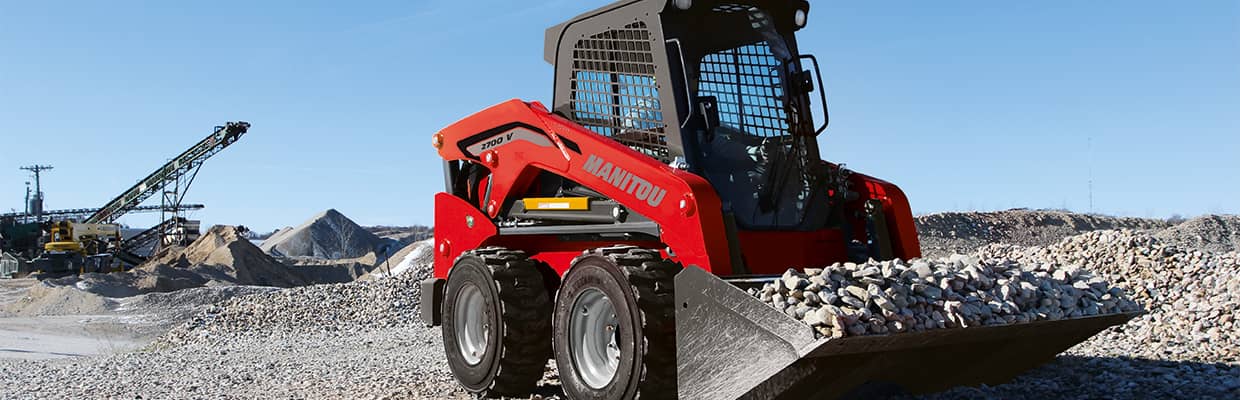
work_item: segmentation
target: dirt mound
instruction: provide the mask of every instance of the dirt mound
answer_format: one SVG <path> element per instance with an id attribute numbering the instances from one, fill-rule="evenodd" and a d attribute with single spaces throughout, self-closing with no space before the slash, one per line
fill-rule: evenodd
<path id="1" fill-rule="evenodd" d="M 1015 209 L 995 212 L 948 212 L 917 216 L 915 220 L 924 257 L 940 257 L 955 253 L 967 253 L 987 244 L 998 243 L 1025 246 L 1044 246 L 1053 244 L 1064 238 L 1089 231 L 1119 229 L 1161 229 L 1171 226 L 1168 222 L 1156 219 L 1105 216 L 1056 211 Z"/>
<path id="2" fill-rule="evenodd" d="M 313 217 L 298 227 L 291 227 L 280 230 L 262 243 L 261 249 L 271 255 L 289 257 L 309 257 L 329 259 L 344 259 L 361 257 L 382 249 L 389 242 L 363 228 L 334 209 L 330 209 Z"/>
<path id="3" fill-rule="evenodd" d="M 1213 252 L 1228 252 L 1240 249 L 1240 216 L 1232 215 L 1206 215 L 1189 220 L 1164 230 L 1155 235 L 1163 242 L 1167 244 Z"/>
<path id="4" fill-rule="evenodd" d="M 165 249 L 135 271 L 140 271 L 167 266 L 188 271 L 208 280 L 231 284 L 288 287 L 305 285 L 312 283 L 288 266 L 269 256 L 238 233 L 233 226 L 214 226 L 199 239 L 187 247 Z"/>
<path id="5" fill-rule="evenodd" d="M 26 296 L 3 306 L 4 313 L 20 316 L 61 315 L 81 315 L 105 313 L 115 307 L 115 301 L 106 297 L 71 286 L 64 286 L 45 281 L 31 288 Z"/>
<path id="6" fill-rule="evenodd" d="M 20 315 L 80 314 L 105 310 L 115 305 L 113 299 L 130 297 L 150 293 L 172 292 L 184 289 L 211 286 L 249 285 L 287 287 L 306 285 L 313 282 L 300 272 L 275 260 L 238 234 L 237 230 L 230 226 L 214 226 L 190 246 L 166 248 L 146 263 L 130 271 L 106 274 L 91 273 L 48 280 L 31 289 L 28 295 L 8 306 L 8 311 Z"/>

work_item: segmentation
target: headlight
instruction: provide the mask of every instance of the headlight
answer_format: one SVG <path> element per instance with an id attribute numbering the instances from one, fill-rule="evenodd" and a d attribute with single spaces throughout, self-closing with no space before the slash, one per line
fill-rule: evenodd
<path id="1" fill-rule="evenodd" d="M 678 9 L 685 10 L 689 9 L 692 5 L 692 0 L 673 0 L 673 3 Z"/>
<path id="2" fill-rule="evenodd" d="M 798 28 L 804 27 L 807 21 L 807 14 L 805 10 L 797 9 L 794 15 L 794 22 Z"/>

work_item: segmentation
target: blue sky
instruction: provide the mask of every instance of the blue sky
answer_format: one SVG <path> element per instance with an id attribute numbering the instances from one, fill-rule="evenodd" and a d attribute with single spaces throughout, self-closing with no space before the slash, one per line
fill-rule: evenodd
<path id="1" fill-rule="evenodd" d="M 543 29 L 606 1 L 391 1 L 342 3 L 333 1 L 95 2 L 25 2 L 1 0 L 0 15 L 0 210 L 21 209 L 25 173 L 17 167 L 33 163 L 54 164 L 44 180 L 48 208 L 98 207 L 225 121 L 246 120 L 254 126 L 243 140 L 207 162 L 186 201 L 208 205 L 193 215 L 207 223 L 245 224 L 261 231 L 295 224 L 326 208 L 335 208 L 363 224 L 431 224 L 433 192 L 443 189 L 441 165 L 428 140 L 434 131 L 473 112 L 510 98 L 551 101 L 551 67 L 542 60 Z M 1240 212 L 1240 25 L 1240 1 L 1059 1 L 1025 2 L 963 1 L 814 2 L 808 27 L 800 33 L 801 50 L 816 54 L 822 63 L 833 121 L 821 140 L 824 157 L 903 186 L 916 212 L 1031 207 L 1089 211 L 1089 180 L 1093 180 L 1093 211 L 1138 217 Z M 126 217 L 122 222 L 138 225 L 154 223 L 150 215 Z"/>

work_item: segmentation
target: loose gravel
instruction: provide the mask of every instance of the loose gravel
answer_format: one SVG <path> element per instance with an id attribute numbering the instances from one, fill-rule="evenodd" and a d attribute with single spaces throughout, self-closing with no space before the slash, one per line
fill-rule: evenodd
<path id="1" fill-rule="evenodd" d="M 0 399 L 119 398 L 223 398 L 227 399 L 274 398 L 467 398 L 446 369 L 438 329 L 425 328 L 417 318 L 418 280 L 426 277 L 428 269 L 378 281 L 300 287 L 233 298 L 215 305 L 167 333 L 144 351 L 81 359 L 28 362 L 0 362 Z"/>
<path id="2" fill-rule="evenodd" d="M 1237 359 L 1238 282 L 1237 254 L 1206 251 L 1197 246 L 1141 231 L 1098 231 L 1028 247 L 1009 245 L 982 246 L 983 238 L 1027 245 L 1043 236 L 1011 234 L 1011 230 L 990 237 L 979 233 L 959 242 L 967 256 L 936 258 L 920 292 L 909 282 L 921 265 L 906 262 L 901 273 L 892 262 L 890 276 L 880 262 L 875 276 L 869 263 L 855 266 L 861 276 L 843 276 L 833 294 L 842 298 L 839 289 L 861 301 L 863 294 L 847 286 L 864 287 L 870 318 L 863 332 L 900 330 L 886 314 L 893 313 L 880 297 L 896 302 L 903 286 L 910 311 L 925 297 L 932 276 L 942 297 L 949 291 L 963 297 L 958 306 L 939 309 L 943 327 L 983 325 L 1019 315 L 1050 318 L 1055 312 L 1069 316 L 1090 307 L 1079 299 L 1089 299 L 1102 310 L 1102 294 L 1111 295 L 1119 308 L 1123 297 L 1089 284 L 1104 279 L 1148 312 L 1123 326 L 1111 328 L 1062 354 L 1059 358 L 1004 385 L 960 388 L 916 398 L 1064 398 L 1069 399 L 1240 398 L 1240 363 Z M 448 398 L 468 398 L 447 370 L 438 328 L 425 328 L 417 318 L 418 281 L 429 275 L 429 267 L 423 264 L 406 274 L 374 281 L 262 291 L 222 301 L 168 332 L 144 351 L 66 360 L 0 361 L 0 399 L 115 398 Z M 1012 287 L 1013 275 L 1035 286 L 1038 300 L 1009 289 L 1005 299 L 1002 287 Z M 550 368 L 545 384 L 534 398 L 558 396 L 554 371 Z M 924 320 L 903 320 L 905 331 L 932 320 L 934 330 L 941 319 Z M 816 274 L 834 283 L 832 273 L 850 269 L 842 264 Z M 1009 221 L 995 224 L 1022 231 L 1015 223 L 1029 214 L 1019 213 Z M 1069 292 L 1068 286 L 1081 293 L 1079 298 L 1070 292 L 1066 301 L 1050 294 Z M 793 281 L 792 288 L 810 280 L 813 270 Z M 1043 292 L 1043 282 L 1053 282 L 1050 292 Z M 990 303 L 1002 299 L 997 313 Z M 1009 300 L 1022 312 L 1013 313 Z M 880 329 L 874 316 L 885 320 Z M 858 324 L 864 312 L 857 308 Z"/>

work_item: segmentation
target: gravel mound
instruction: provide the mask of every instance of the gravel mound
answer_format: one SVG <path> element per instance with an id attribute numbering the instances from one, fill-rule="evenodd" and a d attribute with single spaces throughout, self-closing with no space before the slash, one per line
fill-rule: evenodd
<path id="1" fill-rule="evenodd" d="M 330 209 L 313 217 L 299 226 L 286 228 L 279 231 L 264 241 L 260 247 L 264 251 L 276 256 L 293 257 L 310 257 L 328 259 L 344 259 L 361 257 L 379 251 L 390 243 L 358 225 L 334 209 Z"/>
<path id="2" fill-rule="evenodd" d="M 45 281 L 31 287 L 25 296 L 3 306 L 4 315 L 27 316 L 58 315 L 88 315 L 105 313 L 115 307 L 116 302 L 112 299 L 72 287 L 56 286 Z"/>
<path id="3" fill-rule="evenodd" d="M 180 269 L 186 269 L 212 281 L 226 282 L 232 284 L 286 287 L 299 286 L 313 283 L 291 270 L 288 266 L 269 256 L 250 242 L 232 226 L 213 226 L 206 234 L 184 249 L 170 248 L 162 251 L 138 269 L 142 269 L 160 265 L 166 265 Z"/>
<path id="4" fill-rule="evenodd" d="M 980 257 L 958 255 L 937 260 L 919 259 L 906 263 L 900 260 L 862 263 L 838 263 L 824 269 L 808 268 L 803 273 L 790 269 L 779 280 L 765 285 L 761 290 L 751 288 L 751 293 L 787 314 L 815 328 L 820 336 L 836 338 L 847 336 L 912 332 L 925 330 L 1011 324 L 1137 311 L 1137 305 L 1125 298 L 1122 289 L 1112 287 L 1106 281 L 1079 267 L 1046 263 L 1018 263 L 1006 258 L 985 259 Z"/>
<path id="5" fill-rule="evenodd" d="M 419 285 L 412 274 L 383 280 L 342 284 L 320 285 L 288 289 L 232 299 L 209 307 L 190 321 L 174 329 L 156 341 L 156 346 L 172 346 L 235 339 L 237 335 L 247 336 L 260 332 L 271 337 L 298 333 L 414 326 L 420 324 L 417 315 Z"/>
<path id="6" fill-rule="evenodd" d="M 982 246 L 994 243 L 1003 243 L 1024 246 L 1044 246 L 1053 244 L 1064 238 L 1089 231 L 1117 229 L 1161 229 L 1171 226 L 1165 220 L 1103 216 L 1057 211 L 1046 211 L 1015 209 L 995 212 L 948 212 L 917 216 L 915 220 L 924 257 L 935 258 L 957 253 L 969 253 Z"/>
<path id="7" fill-rule="evenodd" d="M 171 292 L 154 292 L 122 299 L 117 299 L 117 307 L 113 310 L 120 312 L 132 311 L 146 313 L 156 313 L 172 311 L 179 312 L 186 310 L 197 310 L 233 298 L 268 293 L 279 290 L 279 288 L 262 286 L 215 286 L 184 289 Z"/>
<path id="8" fill-rule="evenodd" d="M 214 226 L 189 246 L 165 248 L 142 265 L 126 272 L 101 274 L 91 273 L 45 281 L 48 285 L 72 287 L 106 297 L 125 297 L 154 292 L 167 292 L 196 287 L 220 285 L 253 285 L 287 287 L 304 285 L 311 283 L 295 271 L 266 254 L 240 235 L 233 226 Z"/>
<path id="9" fill-rule="evenodd" d="M 1189 220 L 1164 230 L 1155 235 L 1163 242 L 1183 247 L 1195 248 L 1203 251 L 1224 252 L 1237 251 L 1240 247 L 1240 216 L 1230 215 L 1208 215 Z"/>
<path id="10" fill-rule="evenodd" d="M 1240 363 L 1240 254 L 1234 252 L 1214 253 L 1164 244 L 1147 232 L 1123 230 L 1091 232 L 1067 239 L 1055 245 L 1041 248 L 1021 248 L 999 245 L 988 246 L 979 251 L 985 255 L 1009 257 L 1027 262 L 1045 262 L 1079 266 L 1097 273 L 1115 283 L 1149 312 L 1122 326 L 1112 328 L 1099 335 L 1084 348 L 1084 354 L 1111 354 L 1170 360 Z"/>

